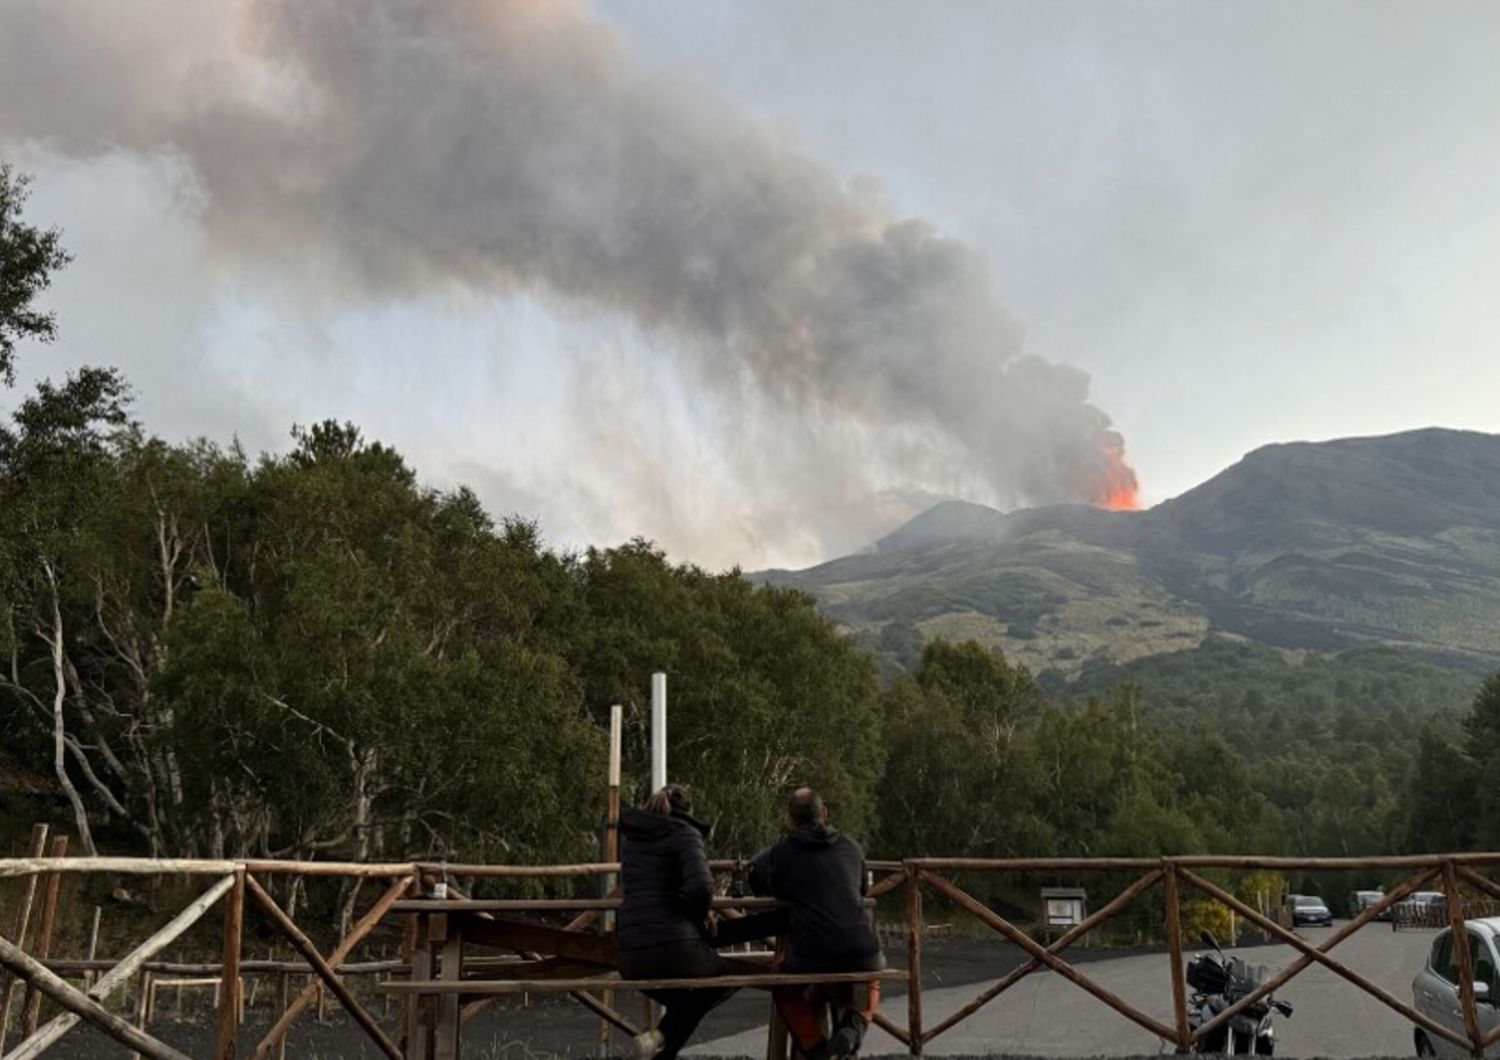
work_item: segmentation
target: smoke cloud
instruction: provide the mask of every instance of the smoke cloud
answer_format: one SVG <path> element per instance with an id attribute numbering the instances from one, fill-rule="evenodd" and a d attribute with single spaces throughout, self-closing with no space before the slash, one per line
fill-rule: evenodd
<path id="1" fill-rule="evenodd" d="M 604 370 L 585 352 L 569 367 L 581 461 L 599 465 L 569 482 L 583 506 L 632 510 L 636 530 L 693 550 L 718 527 L 755 559 L 783 551 L 848 549 L 935 498 L 954 495 L 1002 505 L 1061 502 L 1131 503 L 1135 484 L 1107 416 L 1089 402 L 1085 373 L 1024 354 L 1021 329 L 1000 304 L 984 257 L 926 223 L 898 216 L 871 185 L 845 183 L 778 135 L 700 89 L 641 68 L 610 30 L 580 6 L 536 0 L 285 0 L 137 5 L 20 1 L 9 6 L 0 54 L 0 141 L 37 141 L 75 156 L 123 148 L 178 157 L 197 178 L 209 252 L 222 267 L 248 262 L 308 278 L 298 298 L 343 304 L 471 292 L 542 291 L 579 313 L 605 312 L 634 322 L 656 360 L 625 372 Z M 650 431 L 656 370 L 673 378 L 684 408 L 671 446 Z M 700 430 L 717 434 L 711 454 L 682 450 Z M 514 477 L 518 470 L 490 460 L 493 475 Z M 628 416 L 608 393 L 629 394 Z"/>

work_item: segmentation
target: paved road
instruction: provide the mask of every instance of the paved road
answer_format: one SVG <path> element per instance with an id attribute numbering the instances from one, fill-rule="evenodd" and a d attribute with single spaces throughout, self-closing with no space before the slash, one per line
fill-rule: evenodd
<path id="1" fill-rule="evenodd" d="M 1053 973 L 1034 973 L 970 1018 L 929 1044 L 927 1055 L 1143 1056 L 1171 1051 L 1160 1040 Z M 1382 1003 L 1317 964 L 1293 979 L 1277 996 L 1295 1005 L 1295 1016 L 1277 1021 L 1278 1055 L 1341 1058 L 1412 1055 L 1412 1025 Z M 1342 961 L 1406 1003 L 1411 1001 L 1410 983 L 1430 946 L 1435 930 L 1392 930 L 1383 924 L 1370 924 L 1333 950 Z M 1171 989 L 1166 955 L 1148 955 L 1092 962 L 1082 970 L 1108 989 L 1164 1023 L 1171 1025 Z M 968 1001 L 987 983 L 943 988 L 928 981 L 923 994 L 924 1017 L 929 1027 Z M 724 1056 L 765 1055 L 765 1027 L 697 1044 L 689 1054 Z M 1239 951 L 1247 960 L 1279 969 L 1297 957 L 1292 947 L 1277 945 Z M 899 1042 L 872 1028 L 864 1053 L 874 1055 L 906 1052 Z M 897 999 L 886 1011 L 897 1023 L 905 1023 L 905 999 Z M 1327 935 L 1327 929 L 1306 928 L 1300 933 L 1315 944 Z"/>

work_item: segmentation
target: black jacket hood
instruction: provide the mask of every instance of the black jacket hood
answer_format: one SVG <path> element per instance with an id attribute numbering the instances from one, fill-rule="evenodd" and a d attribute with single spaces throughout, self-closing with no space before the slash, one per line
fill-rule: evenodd
<path id="1" fill-rule="evenodd" d="M 790 841 L 800 846 L 811 847 L 830 847 L 840 838 L 840 833 L 834 827 L 824 824 L 814 824 L 812 825 L 799 825 L 787 834 Z"/>
<path id="2" fill-rule="evenodd" d="M 637 808 L 628 808 L 622 811 L 620 822 L 620 832 L 625 838 L 637 841 L 647 841 L 663 839 L 678 829 L 688 827 L 697 831 L 706 840 L 712 830 L 710 825 L 688 814 L 675 810 L 668 816 Z"/>

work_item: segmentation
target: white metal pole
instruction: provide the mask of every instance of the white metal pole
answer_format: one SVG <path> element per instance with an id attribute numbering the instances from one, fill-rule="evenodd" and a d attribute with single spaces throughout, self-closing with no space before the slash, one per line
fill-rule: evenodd
<path id="1" fill-rule="evenodd" d="M 666 673 L 657 672 L 652 674 L 651 757 L 651 792 L 660 791 L 667 784 L 667 700 Z"/>
<path id="2" fill-rule="evenodd" d="M 612 789 L 619 789 L 621 782 L 622 733 L 623 721 L 623 707 L 618 704 L 611 706 L 608 786 Z"/>

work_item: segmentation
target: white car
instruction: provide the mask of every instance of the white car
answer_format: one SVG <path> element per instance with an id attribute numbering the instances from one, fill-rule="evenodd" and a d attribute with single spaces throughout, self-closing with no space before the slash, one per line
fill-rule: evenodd
<path id="1" fill-rule="evenodd" d="M 1419 1012 L 1460 1035 L 1466 1036 L 1460 997 L 1459 981 L 1450 928 L 1446 928 L 1435 937 L 1424 965 L 1413 981 L 1414 1006 Z M 1496 971 L 1500 966 L 1500 916 L 1467 921 L 1466 928 L 1470 947 L 1479 1027 L 1486 1034 L 1500 1026 L 1500 1011 L 1494 1003 L 1500 1000 L 1500 988 Z M 1470 1051 L 1418 1027 L 1413 1030 L 1416 1051 L 1419 1056 L 1467 1056 Z"/>
<path id="2" fill-rule="evenodd" d="M 1449 922 L 1446 894 L 1439 891 L 1420 891 L 1397 903 L 1393 908 L 1394 919 L 1412 926 L 1442 927 Z"/>

